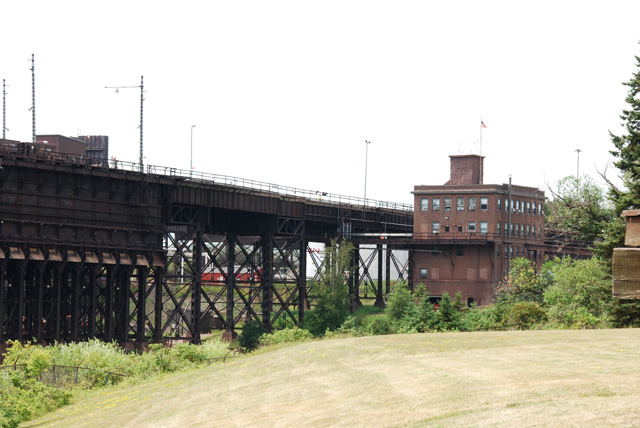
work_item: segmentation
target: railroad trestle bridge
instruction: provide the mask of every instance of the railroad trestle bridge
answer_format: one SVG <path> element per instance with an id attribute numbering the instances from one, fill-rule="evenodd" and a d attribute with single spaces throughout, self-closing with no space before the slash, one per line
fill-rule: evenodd
<path id="1" fill-rule="evenodd" d="M 0 153 L 0 345 L 10 339 L 45 342 L 86 340 L 92 338 L 138 346 L 171 338 L 200 343 L 201 335 L 213 329 L 224 329 L 224 338 L 235 338 L 236 330 L 246 319 L 260 320 L 267 329 L 303 322 L 313 291 L 307 281 L 308 272 L 322 272 L 324 261 L 311 248 L 309 243 L 327 243 L 337 237 L 351 240 L 355 245 L 354 263 L 359 269 L 348 279 L 354 307 L 364 298 L 374 298 L 379 306 L 390 289 L 392 269 L 396 276 L 411 281 L 411 255 L 399 259 L 397 251 L 409 251 L 413 220 L 413 207 L 297 189 L 224 176 L 150 166 L 143 173 L 139 164 L 121 162 L 99 165 L 62 156 L 43 158 L 6 151 Z M 308 271 L 307 254 L 314 265 Z M 377 266 L 376 281 L 372 274 Z"/>

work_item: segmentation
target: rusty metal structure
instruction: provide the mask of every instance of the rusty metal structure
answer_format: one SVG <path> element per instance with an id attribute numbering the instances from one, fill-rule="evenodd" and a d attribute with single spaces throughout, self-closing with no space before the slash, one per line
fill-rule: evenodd
<path id="1" fill-rule="evenodd" d="M 335 237 L 350 239 L 357 247 L 373 246 L 377 265 L 377 284 L 372 278 L 373 262 L 357 250 L 353 260 L 360 267 L 349 281 L 355 306 L 361 298 L 374 298 L 379 306 L 390 289 L 390 268 L 393 264 L 400 277 L 411 280 L 411 255 L 403 265 L 393 252 L 407 249 L 405 237 L 412 232 L 414 207 L 332 195 L 217 175 L 150 166 L 143 173 L 139 164 L 112 161 L 98 165 L 85 158 L 7 146 L 0 148 L 0 344 L 10 339 L 40 341 L 77 341 L 95 338 L 138 346 L 172 337 L 199 343 L 203 334 L 214 328 L 221 329 L 230 340 L 244 320 L 260 320 L 267 329 L 302 322 L 312 291 L 307 280 L 307 255 L 310 241 L 327 243 Z M 322 271 L 323 260 L 312 257 L 316 271 Z"/>

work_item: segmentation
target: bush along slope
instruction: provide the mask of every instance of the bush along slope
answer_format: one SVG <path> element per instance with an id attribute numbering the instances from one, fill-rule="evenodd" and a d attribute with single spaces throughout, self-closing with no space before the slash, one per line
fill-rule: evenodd
<path id="1" fill-rule="evenodd" d="M 150 345 L 150 351 L 142 354 L 126 353 L 118 344 L 92 341 L 70 344 L 56 344 L 45 347 L 33 344 L 24 345 L 16 341 L 10 341 L 0 372 L 0 428 L 15 428 L 22 422 L 45 413 L 69 403 L 76 392 L 108 386 L 120 381 L 135 382 L 164 373 L 188 370 L 212 362 L 217 361 L 229 355 L 228 344 L 221 341 L 208 341 L 201 345 L 179 344 L 172 347 L 164 347 L 160 345 Z"/>

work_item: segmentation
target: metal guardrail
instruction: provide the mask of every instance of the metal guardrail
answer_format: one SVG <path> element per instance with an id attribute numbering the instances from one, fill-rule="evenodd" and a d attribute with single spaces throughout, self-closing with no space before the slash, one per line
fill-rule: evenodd
<path id="1" fill-rule="evenodd" d="M 360 207 L 378 208 L 396 210 L 407 212 L 413 212 L 413 204 L 389 202 L 330 193 L 326 192 L 302 189 L 253 180 L 198 171 L 181 170 L 176 168 L 151 165 L 146 165 L 146 173 L 170 177 L 203 184 L 215 184 L 254 191 L 306 199 L 307 200 L 334 203 Z M 122 171 L 141 173 L 145 170 L 143 166 L 137 163 L 113 159 L 107 160 L 98 160 L 80 155 L 67 154 L 30 148 L 30 146 L 17 147 L 12 145 L 0 146 L 0 155 L 11 156 L 18 158 L 49 161 L 66 164 L 84 165 L 88 167 L 97 168 L 102 167 Z"/>
<path id="2" fill-rule="evenodd" d="M 319 191 L 308 190 L 247 179 L 197 171 L 190 171 L 167 167 L 163 167 L 152 165 L 147 165 L 147 173 L 178 178 L 195 183 L 210 184 L 216 184 L 250 190 L 254 191 L 306 199 L 309 200 L 342 204 L 360 207 L 379 208 L 398 210 L 408 212 L 413 212 L 413 205 L 409 204 L 380 201 L 367 198 L 367 199 Z"/>

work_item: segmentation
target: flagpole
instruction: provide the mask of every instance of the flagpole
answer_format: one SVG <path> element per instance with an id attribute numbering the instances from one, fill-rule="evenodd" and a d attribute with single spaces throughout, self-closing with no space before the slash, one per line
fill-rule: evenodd
<path id="1" fill-rule="evenodd" d="M 480 157 L 482 154 L 482 127 L 483 129 L 482 123 L 483 125 L 482 116 L 481 118 L 480 131 L 480 135 L 479 152 Z"/>

